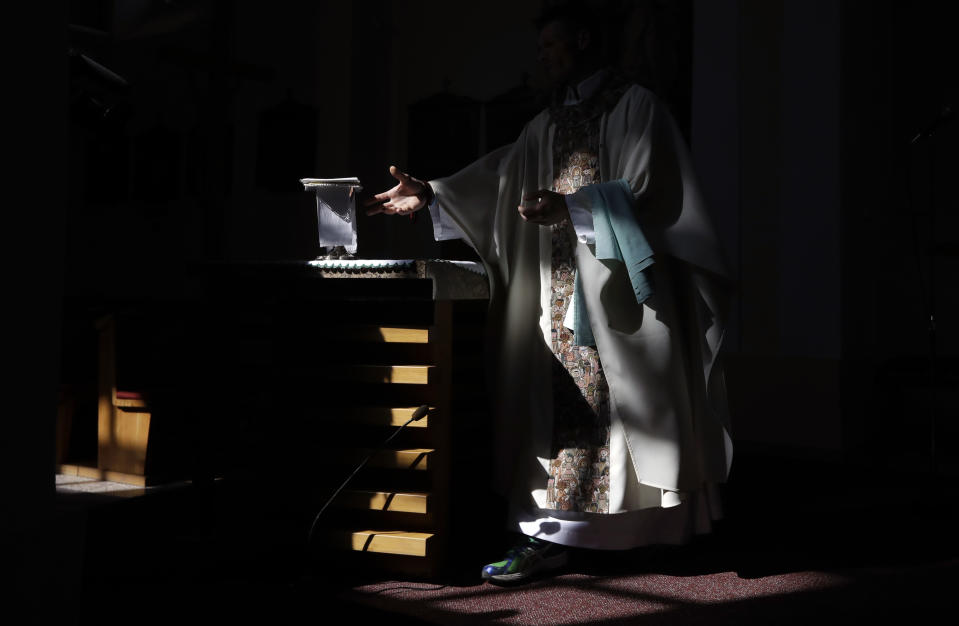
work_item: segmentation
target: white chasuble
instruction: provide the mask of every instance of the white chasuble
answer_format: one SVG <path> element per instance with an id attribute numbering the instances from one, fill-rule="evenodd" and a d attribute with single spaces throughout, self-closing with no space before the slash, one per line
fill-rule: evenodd
<path id="1" fill-rule="evenodd" d="M 553 187 L 553 141 L 556 129 L 547 110 L 529 122 L 516 142 L 495 151 L 450 177 L 430 182 L 443 213 L 434 212 L 434 227 L 458 232 L 474 248 L 486 266 L 491 288 L 491 337 L 496 341 L 488 367 L 495 438 L 491 468 L 496 490 L 512 500 L 515 529 L 559 544 L 619 550 L 652 543 L 681 543 L 709 529 L 711 520 L 720 517 L 715 485 L 726 481 L 732 456 L 723 374 L 717 358 L 722 343 L 729 285 L 719 243 L 701 197 L 684 141 L 668 112 L 652 93 L 634 84 L 600 117 L 598 154 L 602 181 L 625 180 L 633 193 L 636 219 L 655 254 L 651 274 L 656 293 L 644 303 L 636 302 L 624 265 L 596 259 L 589 245 L 577 242 L 575 256 L 584 299 L 574 306 L 585 306 L 609 387 L 609 513 L 572 512 L 546 508 L 547 459 L 551 459 L 554 410 L 551 389 L 550 312 L 551 229 L 523 221 L 516 209 L 526 194 Z"/>

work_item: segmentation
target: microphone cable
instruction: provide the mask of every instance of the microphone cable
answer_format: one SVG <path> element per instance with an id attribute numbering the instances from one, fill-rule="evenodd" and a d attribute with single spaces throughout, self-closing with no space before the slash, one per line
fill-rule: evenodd
<path id="1" fill-rule="evenodd" d="M 366 456 L 363 460 L 337 489 L 321 508 L 314 519 L 309 532 L 307 540 L 307 549 L 312 543 L 313 537 L 318 521 L 323 513 L 352 478 L 363 468 L 373 455 L 380 451 L 407 426 L 414 421 L 418 421 L 429 414 L 429 405 L 420 405 L 413 413 L 410 419 L 399 427 L 385 440 L 376 448 Z"/>

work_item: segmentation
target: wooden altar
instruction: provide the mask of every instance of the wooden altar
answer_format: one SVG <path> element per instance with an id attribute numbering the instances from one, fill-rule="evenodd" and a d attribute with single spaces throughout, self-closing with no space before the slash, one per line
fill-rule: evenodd
<path id="1" fill-rule="evenodd" d="M 484 383 L 484 342 L 489 287 L 481 266 L 473 263 L 413 260 L 409 261 L 316 261 L 304 264 L 232 264 L 207 269 L 212 305 L 205 307 L 207 335 L 204 361 L 209 364 L 212 402 L 204 413 L 224 416 L 215 423 L 213 437 L 228 475 L 256 475 L 287 483 L 304 536 L 320 508 L 366 456 L 371 455 L 365 467 L 357 473 L 319 519 L 310 552 L 321 562 L 432 578 L 450 567 L 450 543 L 469 541 L 456 532 L 470 532 L 454 519 L 466 516 L 466 503 L 451 498 L 451 485 L 458 484 L 480 492 L 485 489 L 489 434 Z M 406 426 L 384 449 L 376 449 L 422 405 L 429 406 L 429 416 Z"/>

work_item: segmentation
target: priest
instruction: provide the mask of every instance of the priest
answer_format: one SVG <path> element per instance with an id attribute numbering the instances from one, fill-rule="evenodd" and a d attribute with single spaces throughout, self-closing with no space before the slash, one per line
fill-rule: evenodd
<path id="1" fill-rule="evenodd" d="M 720 356 L 730 284 L 720 245 L 698 186 L 685 142 L 666 106 L 652 92 L 627 80 L 600 61 L 597 29 L 588 14 L 563 5 L 550 10 L 539 20 L 539 60 L 557 87 L 552 105 L 528 122 L 516 140 L 446 178 L 423 182 L 391 166 L 397 185 L 367 201 L 367 213 L 404 215 L 429 207 L 436 239 L 462 238 L 474 248 L 487 270 L 491 291 L 491 324 L 497 341 L 490 358 L 496 455 L 490 462 L 496 489 L 510 501 L 509 523 L 519 538 L 502 559 L 482 567 L 482 577 L 496 583 L 520 582 L 564 566 L 568 547 L 618 551 L 652 544 L 682 544 L 709 530 L 722 513 L 717 488 L 729 476 L 732 448 Z"/>

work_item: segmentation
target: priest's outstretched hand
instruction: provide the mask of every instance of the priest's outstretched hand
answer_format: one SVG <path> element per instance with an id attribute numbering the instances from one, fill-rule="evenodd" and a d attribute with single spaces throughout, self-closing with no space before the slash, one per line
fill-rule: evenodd
<path id="1" fill-rule="evenodd" d="M 377 194 L 364 203 L 367 215 L 373 215 L 381 213 L 392 215 L 409 215 L 421 209 L 431 201 L 433 196 L 432 190 L 428 184 L 401 171 L 394 166 L 390 166 L 390 174 L 398 181 L 397 185 L 385 192 Z"/>

